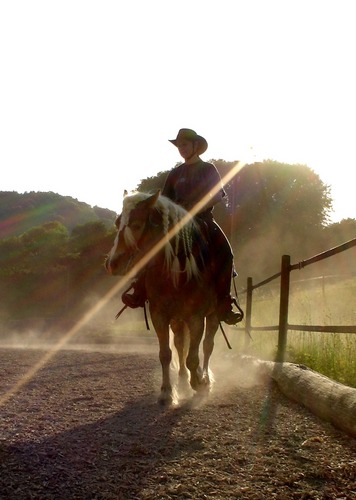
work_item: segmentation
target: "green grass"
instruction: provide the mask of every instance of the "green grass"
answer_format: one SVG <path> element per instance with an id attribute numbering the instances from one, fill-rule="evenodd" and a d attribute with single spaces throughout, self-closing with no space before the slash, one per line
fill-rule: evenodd
<path id="1" fill-rule="evenodd" d="M 356 364 L 355 360 L 356 348 L 356 334 L 319 333 L 309 332 L 294 332 L 290 336 L 287 349 L 287 359 L 293 362 L 304 364 L 317 371 L 337 381 L 349 386 L 356 387 Z"/>
<path id="2" fill-rule="evenodd" d="M 301 283 L 291 284 L 290 293 L 288 323 L 296 325 L 312 325 L 327 326 L 356 325 L 356 278 L 334 280 L 330 282 L 323 280 L 306 281 Z M 356 387 L 356 334 L 308 332 L 288 330 L 287 347 L 285 360 L 290 362 L 304 364 L 332 379 L 349 386 Z M 279 282 L 254 291 L 252 307 L 252 326 L 269 326 L 278 324 L 279 314 Z M 266 332 L 252 331 L 253 340 L 244 348 L 244 352 L 266 359 L 275 359 L 278 341 L 278 331 Z"/>

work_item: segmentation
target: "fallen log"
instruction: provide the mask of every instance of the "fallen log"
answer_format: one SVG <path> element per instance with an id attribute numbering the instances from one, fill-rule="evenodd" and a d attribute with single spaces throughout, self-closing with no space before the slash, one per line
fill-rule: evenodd
<path id="1" fill-rule="evenodd" d="M 276 382 L 282 393 L 291 399 L 306 407 L 323 420 L 331 422 L 337 428 L 342 430 L 352 436 L 356 438 L 356 389 L 339 383 L 328 378 L 312 370 L 304 365 L 300 365 L 286 362 L 279 362 L 265 361 L 249 356 L 243 356 L 243 361 L 250 363 L 263 375 L 268 375 Z"/>

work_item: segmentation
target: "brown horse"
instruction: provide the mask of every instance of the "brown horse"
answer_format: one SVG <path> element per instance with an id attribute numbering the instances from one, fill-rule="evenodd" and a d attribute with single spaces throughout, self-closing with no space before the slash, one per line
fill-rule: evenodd
<path id="1" fill-rule="evenodd" d="M 159 193 L 154 194 L 138 193 L 124 197 L 122 212 L 115 221 L 118 231 L 114 244 L 106 260 L 106 268 L 109 273 L 115 275 L 135 275 L 144 268 L 146 290 L 151 319 L 159 341 L 159 357 L 162 368 L 162 383 L 159 403 L 172 403 L 172 387 L 170 377 L 170 366 L 172 355 L 169 340 L 170 327 L 174 335 L 174 344 L 178 352 L 179 364 L 179 380 L 183 382 L 190 376 L 190 387 L 196 391 L 209 390 L 211 382 L 209 375 L 209 362 L 214 346 L 214 337 L 219 325 L 218 318 L 215 311 L 217 299 L 214 287 L 211 267 L 207 263 L 209 256 L 207 241 L 201 229 L 187 211 Z M 199 357 L 199 347 L 205 331 L 203 350 L 203 363 L 201 368 Z"/>

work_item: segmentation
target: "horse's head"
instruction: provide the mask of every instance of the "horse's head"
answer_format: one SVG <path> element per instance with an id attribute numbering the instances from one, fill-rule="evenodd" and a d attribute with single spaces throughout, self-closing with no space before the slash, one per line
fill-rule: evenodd
<path id="1" fill-rule="evenodd" d="M 109 273 L 115 275 L 124 275 L 131 270 L 140 258 L 140 254 L 144 250 L 145 230 L 153 209 L 159 196 L 159 190 L 156 194 L 152 195 L 145 193 L 137 193 L 129 196 L 125 196 L 123 203 L 123 208 L 122 212 L 116 219 L 115 224 L 118 231 L 113 246 L 106 259 L 105 266 Z"/>
<path id="2" fill-rule="evenodd" d="M 156 194 L 138 193 L 124 197 L 123 210 L 116 220 L 116 224 L 118 231 L 114 244 L 106 260 L 106 268 L 110 274 L 119 275 L 127 274 L 136 265 L 136 273 L 150 261 L 157 256 L 162 259 L 163 270 L 170 275 L 176 287 L 181 277 L 189 280 L 194 276 L 199 276 L 199 270 L 195 258 L 197 254 L 193 252 L 194 242 L 202 240 L 200 231 L 195 221 L 185 209 L 163 196 L 162 197 L 159 190 Z"/>

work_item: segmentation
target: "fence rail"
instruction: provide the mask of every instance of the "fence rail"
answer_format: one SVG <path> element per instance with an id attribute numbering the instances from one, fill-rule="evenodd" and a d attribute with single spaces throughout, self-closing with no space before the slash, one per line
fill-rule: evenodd
<path id="1" fill-rule="evenodd" d="M 283 361 L 285 354 L 288 330 L 335 333 L 356 333 L 356 325 L 331 325 L 326 326 L 316 325 L 293 325 L 288 323 L 289 294 L 290 284 L 290 275 L 293 270 L 299 270 L 307 266 L 335 255 L 356 246 L 356 237 L 338 246 L 316 255 L 306 260 L 291 264 L 289 255 L 283 255 L 281 262 L 281 271 L 254 285 L 250 276 L 247 280 L 247 288 L 239 293 L 246 293 L 246 304 L 245 327 L 238 330 L 245 331 L 247 342 L 251 335 L 251 331 L 278 331 L 278 340 L 277 361 Z M 279 321 L 278 325 L 256 327 L 251 325 L 252 313 L 252 303 L 253 291 L 269 283 L 280 277 L 280 293 L 279 316 Z"/>

